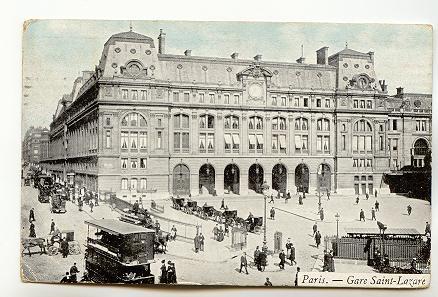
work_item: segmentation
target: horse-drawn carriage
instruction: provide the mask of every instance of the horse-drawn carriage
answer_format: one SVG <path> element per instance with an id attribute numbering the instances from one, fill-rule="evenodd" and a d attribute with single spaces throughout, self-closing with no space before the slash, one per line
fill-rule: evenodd
<path id="1" fill-rule="evenodd" d="M 65 213 L 66 211 L 66 200 L 64 196 L 63 196 L 64 194 L 59 193 L 52 196 L 51 203 L 50 211 L 53 213 Z"/>
<path id="2" fill-rule="evenodd" d="M 233 226 L 236 224 L 237 214 L 237 210 L 225 210 L 223 211 L 216 211 L 216 220 L 218 223 L 225 224 L 225 223 L 229 226 Z"/>
<path id="3" fill-rule="evenodd" d="M 204 219 L 214 219 L 215 217 L 216 211 L 213 206 L 210 206 L 205 204 L 201 207 L 197 207 L 197 211 L 199 216 Z"/>
<path id="4" fill-rule="evenodd" d="M 33 238 L 29 237 L 22 240 L 22 244 L 23 248 L 22 254 L 24 255 L 27 250 L 29 257 L 34 253 L 30 249 L 34 247 L 39 247 L 39 254 L 47 254 L 51 256 L 57 255 L 61 250 L 60 244 L 61 238 L 65 238 L 68 243 L 68 254 L 72 255 L 76 255 L 81 253 L 80 245 L 79 242 L 74 240 L 74 232 L 70 230 L 66 230 L 60 231 L 50 234 L 45 238 L 40 237 L 38 238 Z"/>
<path id="5" fill-rule="evenodd" d="M 197 207 L 197 201 L 189 200 L 188 200 L 185 205 L 185 212 L 189 214 L 191 214 L 196 211 Z"/>
<path id="6" fill-rule="evenodd" d="M 176 197 L 177 198 L 173 197 L 170 199 L 172 199 L 172 203 L 173 203 L 172 207 L 175 209 L 180 210 L 182 207 L 183 209 L 184 203 L 185 198 L 184 200 L 184 198 Z"/>
<path id="7" fill-rule="evenodd" d="M 237 225 L 246 230 L 249 232 L 255 233 L 260 231 L 260 229 L 263 225 L 263 217 L 248 217 L 247 219 L 237 218 L 235 220 Z"/>
<path id="8" fill-rule="evenodd" d="M 152 219 L 145 209 L 139 209 L 135 214 L 133 210 L 125 210 L 121 212 L 121 215 L 118 220 L 129 223 L 136 225 L 142 226 L 146 228 L 153 229 L 155 228 Z"/>

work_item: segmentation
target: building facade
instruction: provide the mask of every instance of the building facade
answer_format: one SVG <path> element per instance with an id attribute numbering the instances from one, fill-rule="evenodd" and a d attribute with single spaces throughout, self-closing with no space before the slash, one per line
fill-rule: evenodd
<path id="1" fill-rule="evenodd" d="M 22 160 L 29 164 L 38 164 L 42 160 L 48 158 L 49 150 L 49 131 L 47 128 L 37 127 L 32 126 L 27 130 L 22 143 Z"/>
<path id="2" fill-rule="evenodd" d="M 186 50 L 183 55 L 166 54 L 165 49 L 166 35 L 161 30 L 157 45 L 152 38 L 131 31 L 112 35 L 105 44 L 99 64 L 93 72 L 87 71 L 75 80 L 72 92 L 61 99 L 50 127 L 50 155 L 44 162 L 47 169 L 62 177 L 73 176 L 76 183 L 94 190 L 116 192 L 122 196 L 148 192 L 184 195 L 201 193 L 220 194 L 227 193 L 244 194 L 261 191 L 261 185 L 265 180 L 273 189 L 283 192 L 299 189 L 314 193 L 315 190 L 351 193 L 364 193 L 383 188 L 382 173 L 408 165 L 422 166 L 425 152 L 431 148 L 431 95 L 405 94 L 400 87 L 396 96 L 389 96 L 385 80 L 378 80 L 374 68 L 374 52 L 363 53 L 347 48 L 329 57 L 327 46 L 316 51 L 317 64 L 307 64 L 302 56 L 294 63 L 265 61 L 258 54 L 252 60 L 240 59 L 238 53 L 233 53 L 230 58 L 192 56 L 191 50 Z"/>

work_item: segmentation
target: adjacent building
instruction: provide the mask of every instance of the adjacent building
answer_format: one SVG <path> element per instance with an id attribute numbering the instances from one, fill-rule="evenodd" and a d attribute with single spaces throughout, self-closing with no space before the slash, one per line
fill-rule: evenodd
<path id="1" fill-rule="evenodd" d="M 38 164 L 42 160 L 48 158 L 49 152 L 49 132 L 48 128 L 36 127 L 31 126 L 26 132 L 22 144 L 22 160 L 29 164 Z"/>
<path id="2" fill-rule="evenodd" d="M 184 195 L 201 193 L 220 194 L 227 193 L 244 194 L 261 191 L 261 184 L 265 181 L 274 189 L 282 192 L 299 189 L 310 192 L 326 190 L 349 193 L 365 193 L 384 188 L 382 174 L 406 165 L 423 166 L 424 153 L 431 148 L 431 95 L 404 93 L 400 87 L 395 96 L 389 96 L 386 83 L 376 77 L 373 52 L 363 53 L 347 48 L 330 56 L 328 46 L 316 51 L 316 64 L 307 64 L 302 56 L 295 63 L 265 61 L 259 53 L 252 59 L 241 59 L 236 51 L 228 58 L 194 56 L 189 48 L 182 55 L 168 54 L 165 49 L 166 34 L 160 30 L 157 44 L 152 38 L 130 31 L 113 35 L 106 42 L 99 62 L 94 71 L 87 71 L 75 80 L 72 92 L 61 99 L 50 127 L 50 154 L 44 161 L 45 167 L 60 177 L 73 179 L 76 184 L 100 191 L 113 191 L 123 196 L 151 193 Z"/>

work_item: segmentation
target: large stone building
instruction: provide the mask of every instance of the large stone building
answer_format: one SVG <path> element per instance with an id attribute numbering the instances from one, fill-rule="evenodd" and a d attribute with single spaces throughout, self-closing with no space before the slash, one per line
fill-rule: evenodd
<path id="1" fill-rule="evenodd" d="M 370 192 L 383 187 L 382 174 L 405 165 L 422 166 L 424 155 L 431 145 L 431 95 L 405 94 L 400 87 L 396 96 L 389 96 L 385 80 L 378 80 L 374 67 L 374 52 L 362 53 L 348 48 L 329 56 L 327 46 L 316 51 L 317 64 L 307 64 L 302 56 L 294 63 L 264 61 L 259 53 L 252 59 L 240 59 L 238 53 L 232 53 L 230 58 L 192 56 L 191 50 L 186 50 L 183 55 L 167 54 L 165 50 L 166 33 L 160 32 L 157 46 L 152 38 L 130 31 L 111 36 L 105 44 L 100 61 L 93 72 L 86 72 L 75 81 L 72 92 L 61 99 L 50 128 L 50 156 L 45 162 L 48 169 L 62 177 L 73 176 L 76 183 L 98 191 L 114 191 L 123 196 L 148 192 L 197 195 L 200 191 L 219 194 L 231 192 L 245 195 L 250 191 L 260 192 L 260 185 L 265 181 L 275 190 L 295 192 L 296 187 L 313 193 L 318 189 L 340 192 Z"/>
<path id="2" fill-rule="evenodd" d="M 49 132 L 48 128 L 36 127 L 31 126 L 26 132 L 23 139 L 22 144 L 22 160 L 29 164 L 39 164 L 40 161 L 48 158 L 49 150 Z"/>

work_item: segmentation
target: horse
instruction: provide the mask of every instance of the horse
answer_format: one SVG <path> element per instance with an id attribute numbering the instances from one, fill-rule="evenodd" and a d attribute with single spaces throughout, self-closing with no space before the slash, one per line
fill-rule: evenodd
<path id="1" fill-rule="evenodd" d="M 23 256 L 24 255 L 26 250 L 27 250 L 30 257 L 32 254 L 30 250 L 31 246 L 32 247 L 38 246 L 40 249 L 40 254 L 46 253 L 46 249 L 45 240 L 44 238 L 26 238 L 22 240 L 23 249 L 22 252 Z"/>

